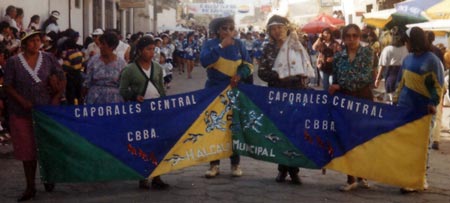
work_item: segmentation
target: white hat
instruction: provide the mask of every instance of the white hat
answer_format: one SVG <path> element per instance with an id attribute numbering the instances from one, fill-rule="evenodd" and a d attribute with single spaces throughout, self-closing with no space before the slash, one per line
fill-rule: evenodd
<path id="1" fill-rule="evenodd" d="M 55 10 L 53 11 L 49 14 L 57 19 L 59 19 L 60 16 L 60 12 Z"/>
<path id="2" fill-rule="evenodd" d="M 104 32 L 101 28 L 97 28 L 97 30 L 96 28 L 92 34 L 93 35 L 103 35 L 104 33 Z"/>

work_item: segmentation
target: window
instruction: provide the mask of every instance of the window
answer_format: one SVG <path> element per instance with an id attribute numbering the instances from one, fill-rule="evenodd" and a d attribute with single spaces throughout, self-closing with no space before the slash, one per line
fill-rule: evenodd
<path id="1" fill-rule="evenodd" d="M 81 0 L 75 0 L 75 8 L 80 9 L 81 5 Z"/>

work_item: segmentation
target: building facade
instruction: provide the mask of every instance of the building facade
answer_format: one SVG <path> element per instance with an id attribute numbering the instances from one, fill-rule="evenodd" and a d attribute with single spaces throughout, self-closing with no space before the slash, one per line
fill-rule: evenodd
<path id="1" fill-rule="evenodd" d="M 133 33 L 138 31 L 147 32 L 154 31 L 153 2 L 150 0 L 140 0 L 144 4 L 134 5 L 125 2 L 138 2 L 138 0 L 129 1 L 117 0 L 1 0 L 0 7 L 0 15 L 4 17 L 6 7 L 12 5 L 24 9 L 24 18 L 23 23 L 26 28 L 30 21 L 31 16 L 38 15 L 41 17 L 41 24 L 48 18 L 51 11 L 58 10 L 61 14 L 57 22 L 61 30 L 71 28 L 79 32 L 81 41 L 97 28 L 108 29 L 119 29 L 124 37 L 126 33 Z M 166 9 L 157 15 L 158 22 L 157 25 L 176 26 L 176 14 L 175 9 Z"/>

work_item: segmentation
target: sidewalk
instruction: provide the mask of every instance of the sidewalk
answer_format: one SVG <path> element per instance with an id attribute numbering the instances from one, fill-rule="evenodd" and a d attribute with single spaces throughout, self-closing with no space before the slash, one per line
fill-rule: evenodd
<path id="1" fill-rule="evenodd" d="M 220 175 L 213 179 L 204 179 L 204 174 L 208 167 L 207 163 L 177 171 L 173 173 L 161 176 L 163 180 L 170 184 L 170 189 L 165 191 L 145 190 L 139 190 L 137 181 L 123 181 L 99 183 L 71 183 L 57 184 L 54 192 L 46 194 L 37 174 L 37 195 L 35 200 L 29 202 L 245 202 L 343 202 L 357 203 L 364 202 L 450 202 L 450 135 L 447 131 L 441 134 L 440 151 L 431 151 L 429 175 L 429 183 L 430 187 L 426 192 L 404 195 L 400 194 L 399 188 L 382 184 L 371 182 L 371 189 L 358 189 L 345 193 L 338 191 L 338 187 L 345 183 L 346 175 L 329 170 L 323 176 L 320 170 L 313 170 L 301 169 L 300 173 L 303 185 L 296 186 L 288 182 L 282 183 L 274 182 L 277 174 L 277 165 L 272 163 L 264 162 L 241 156 L 241 166 L 245 175 L 239 178 L 232 178 L 231 176 L 229 160 L 222 160 Z M 15 202 L 25 187 L 25 180 L 21 163 L 13 159 L 11 146 L 0 146 L 0 202 Z M 204 68 L 194 67 L 193 79 L 187 79 L 185 75 L 180 75 L 174 70 L 174 79 L 168 92 L 169 95 L 184 92 L 202 89 L 206 78 Z M 447 128 L 450 121 L 450 107 L 444 108 L 443 123 Z M 256 84 L 263 84 L 257 80 Z"/>

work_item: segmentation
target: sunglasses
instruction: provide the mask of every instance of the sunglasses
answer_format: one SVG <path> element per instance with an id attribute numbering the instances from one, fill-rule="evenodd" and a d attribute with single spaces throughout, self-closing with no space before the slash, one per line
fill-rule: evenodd
<path id="1" fill-rule="evenodd" d="M 221 30 L 226 31 L 234 31 L 235 29 L 235 27 L 234 26 L 226 27 L 228 26 L 225 26 L 221 27 Z"/>
<path id="2" fill-rule="evenodd" d="M 345 34 L 345 38 L 358 38 L 361 37 L 357 34 Z"/>

